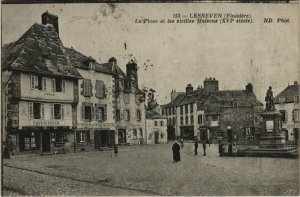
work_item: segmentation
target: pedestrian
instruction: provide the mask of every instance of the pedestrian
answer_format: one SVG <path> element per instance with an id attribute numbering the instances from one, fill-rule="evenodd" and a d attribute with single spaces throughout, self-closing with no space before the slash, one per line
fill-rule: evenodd
<path id="1" fill-rule="evenodd" d="M 219 144 L 219 154 L 221 158 L 224 154 L 224 149 L 225 151 L 224 147 L 224 144 L 222 140 L 220 139 L 218 140 Z"/>
<path id="2" fill-rule="evenodd" d="M 194 143 L 195 151 L 194 149 L 195 153 L 194 155 L 197 155 L 198 144 L 196 139 Z"/>
<path id="3" fill-rule="evenodd" d="M 237 142 L 234 142 L 232 148 L 232 150 L 233 156 L 237 156 L 238 148 L 237 144 L 235 143 Z"/>
<path id="4" fill-rule="evenodd" d="M 172 147 L 173 154 L 173 158 L 174 162 L 176 162 L 180 161 L 180 147 L 177 142 L 178 141 L 175 141 Z"/>
<path id="5" fill-rule="evenodd" d="M 203 152 L 204 152 L 203 156 L 206 156 L 206 140 L 203 140 Z"/>
<path id="6" fill-rule="evenodd" d="M 118 157 L 118 148 L 115 144 L 114 146 L 114 153 L 115 157 Z"/>

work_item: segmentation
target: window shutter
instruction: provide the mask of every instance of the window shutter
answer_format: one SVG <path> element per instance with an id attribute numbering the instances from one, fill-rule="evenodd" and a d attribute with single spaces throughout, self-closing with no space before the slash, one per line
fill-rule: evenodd
<path id="1" fill-rule="evenodd" d="M 105 86 L 103 81 L 100 81 L 100 97 L 103 98 L 105 97 Z"/>
<path id="2" fill-rule="evenodd" d="M 106 103 L 103 109 L 104 113 L 103 111 L 103 119 L 104 121 L 107 120 L 107 105 Z"/>
<path id="3" fill-rule="evenodd" d="M 31 89 L 34 89 L 35 84 L 34 83 L 34 76 L 32 75 L 30 75 L 30 85 Z"/>
<path id="4" fill-rule="evenodd" d="M 97 106 L 95 109 L 95 118 L 96 120 L 100 120 L 100 110 Z"/>
<path id="5" fill-rule="evenodd" d="M 38 77 L 36 76 L 34 76 L 34 88 L 38 89 Z"/>
<path id="6" fill-rule="evenodd" d="M 86 131 L 86 141 L 89 142 L 90 142 L 90 131 Z"/>
<path id="7" fill-rule="evenodd" d="M 89 81 L 89 96 L 93 96 L 93 86 L 91 81 Z"/>
<path id="8" fill-rule="evenodd" d="M 54 104 L 50 104 L 50 118 L 53 119 L 54 119 Z"/>
<path id="9" fill-rule="evenodd" d="M 91 106 L 91 120 L 95 120 L 95 111 L 96 111 L 94 106 Z"/>
<path id="10" fill-rule="evenodd" d="M 288 112 L 286 110 L 285 115 L 285 122 L 288 122 Z"/>
<path id="11" fill-rule="evenodd" d="M 44 117 L 44 104 L 42 102 L 41 107 L 41 119 L 44 119 L 45 115 Z"/>
<path id="12" fill-rule="evenodd" d="M 96 93 L 95 96 L 98 97 L 99 97 L 99 80 L 96 80 L 95 89 Z"/>
<path id="13" fill-rule="evenodd" d="M 61 104 L 61 119 L 64 119 L 65 105 L 63 104 Z"/>
<path id="14" fill-rule="evenodd" d="M 83 104 L 81 107 L 81 119 L 84 120 L 85 120 L 85 106 Z"/>
<path id="15" fill-rule="evenodd" d="M 65 82 L 67 81 L 63 80 L 62 81 L 62 92 L 65 92 Z"/>
<path id="16" fill-rule="evenodd" d="M 81 95 L 84 95 L 84 79 L 81 84 Z"/>
<path id="17" fill-rule="evenodd" d="M 87 82 L 86 80 L 83 81 L 84 87 L 83 88 L 84 96 L 88 96 L 87 95 L 88 90 L 86 89 L 88 89 Z"/>
<path id="18" fill-rule="evenodd" d="M 80 131 L 76 131 L 76 142 L 79 143 L 80 141 Z"/>
<path id="19" fill-rule="evenodd" d="M 31 102 L 29 102 L 29 118 L 32 119 L 33 119 L 33 103 Z"/>
<path id="20" fill-rule="evenodd" d="M 47 78 L 43 78 L 42 82 L 43 84 L 42 85 L 42 89 L 45 90 L 46 90 L 46 88 Z"/>
<path id="21" fill-rule="evenodd" d="M 56 86 L 55 79 L 52 79 L 52 91 L 55 92 L 56 90 Z"/>

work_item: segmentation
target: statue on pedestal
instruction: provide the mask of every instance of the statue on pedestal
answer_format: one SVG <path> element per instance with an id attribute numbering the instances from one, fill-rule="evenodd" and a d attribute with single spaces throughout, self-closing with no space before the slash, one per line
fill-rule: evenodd
<path id="1" fill-rule="evenodd" d="M 271 85 L 267 91 L 265 99 L 266 103 L 266 107 L 265 110 L 268 111 L 274 111 L 275 109 L 274 103 L 274 99 Z"/>

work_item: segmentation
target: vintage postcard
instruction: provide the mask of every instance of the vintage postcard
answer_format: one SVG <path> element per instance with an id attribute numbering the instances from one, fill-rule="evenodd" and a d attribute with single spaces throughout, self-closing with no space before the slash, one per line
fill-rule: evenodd
<path id="1" fill-rule="evenodd" d="M 233 1 L 133 2 L 120 1 L 101 3 L 94 1 L 78 1 L 68 2 L 10 1 L 2 1 L 1 10 L 1 121 L 2 167 L 1 191 L 3 196 L 204 196 L 299 196 L 299 66 L 299 2 L 294 0 L 282 1 Z"/>

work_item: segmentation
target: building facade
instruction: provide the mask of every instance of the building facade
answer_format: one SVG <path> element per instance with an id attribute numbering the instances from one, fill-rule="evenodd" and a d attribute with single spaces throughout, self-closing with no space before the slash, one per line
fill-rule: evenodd
<path id="1" fill-rule="evenodd" d="M 71 147 L 74 142 L 74 121 L 76 121 L 76 108 L 78 101 L 78 81 L 82 76 L 70 64 L 68 57 L 56 30 L 53 26 L 46 23 L 32 25 L 26 33 L 17 41 L 4 46 L 2 49 L 2 85 L 2 106 L 4 107 L 2 111 L 2 120 L 4 124 L 3 131 L 12 142 L 14 152 L 45 152 L 66 150 L 66 146 Z M 52 18 L 57 16 L 45 13 L 42 18 Z"/>
<path id="2" fill-rule="evenodd" d="M 285 133 L 286 139 L 286 141 L 289 141 L 294 140 L 299 138 L 299 127 L 300 129 L 299 122 L 299 87 L 300 87 L 297 81 L 295 81 L 293 85 L 289 85 L 281 92 L 275 97 L 275 108 L 282 114 L 281 118 L 282 128 Z"/>
<path id="3" fill-rule="evenodd" d="M 153 144 L 168 143 L 167 134 L 167 121 L 166 117 L 161 115 L 155 111 L 154 110 L 152 111 L 146 111 L 146 130 L 147 144 Z"/>

